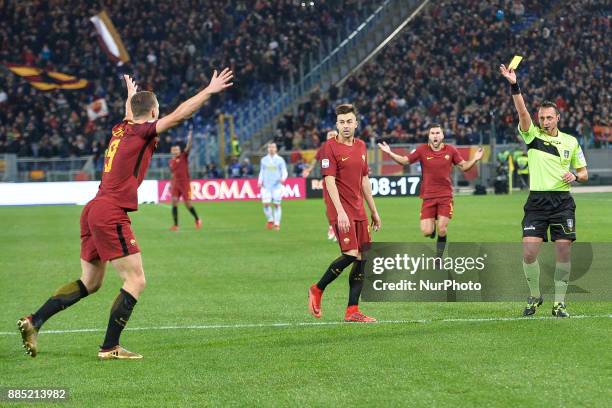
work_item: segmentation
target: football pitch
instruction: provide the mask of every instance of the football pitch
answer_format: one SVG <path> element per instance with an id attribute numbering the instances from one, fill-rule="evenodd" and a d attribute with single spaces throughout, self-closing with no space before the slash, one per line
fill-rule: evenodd
<path id="1" fill-rule="evenodd" d="M 169 205 L 143 205 L 130 218 L 143 255 L 147 285 L 122 336 L 122 345 L 145 356 L 141 361 L 97 361 L 96 352 L 103 339 L 110 306 L 122 283 L 110 265 L 103 289 L 49 320 L 39 335 L 39 355 L 33 359 L 24 354 L 15 324 L 18 318 L 34 311 L 60 285 L 79 277 L 79 217 L 82 206 L 0 207 L 0 294 L 3 314 L 0 329 L 0 388 L 68 388 L 69 400 L 51 406 L 121 407 L 170 406 L 550 406 L 608 406 L 612 398 L 611 304 L 607 302 L 568 302 L 569 320 L 550 317 L 551 299 L 547 299 L 534 318 L 521 318 L 523 303 L 361 303 L 362 311 L 382 321 L 372 325 L 342 323 L 348 290 L 348 270 L 328 288 L 323 299 L 323 319 L 316 320 L 307 313 L 307 289 L 339 254 L 338 244 L 326 240 L 327 227 L 322 200 L 284 201 L 282 228 L 279 232 L 266 230 L 260 202 L 207 203 L 195 205 L 204 222 L 202 230 L 195 230 L 191 215 L 181 206 L 179 210 L 180 232 L 170 232 L 171 217 Z M 456 196 L 455 214 L 448 230 L 449 242 L 519 242 L 525 192 L 507 196 Z M 432 242 L 419 234 L 419 198 L 385 198 L 376 200 L 382 220 L 382 230 L 372 236 L 378 242 Z M 610 219 L 612 194 L 575 194 L 578 240 L 594 242 L 612 242 Z"/>

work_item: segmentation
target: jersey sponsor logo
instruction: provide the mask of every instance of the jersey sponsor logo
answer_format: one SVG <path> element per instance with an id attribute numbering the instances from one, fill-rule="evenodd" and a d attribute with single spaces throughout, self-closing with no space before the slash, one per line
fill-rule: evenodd
<path id="1" fill-rule="evenodd" d="M 343 162 L 349 159 L 349 157 L 342 157 L 341 160 Z"/>
<path id="2" fill-rule="evenodd" d="M 329 168 L 329 159 L 323 159 L 321 162 L 321 167 L 325 169 L 328 168 Z"/>

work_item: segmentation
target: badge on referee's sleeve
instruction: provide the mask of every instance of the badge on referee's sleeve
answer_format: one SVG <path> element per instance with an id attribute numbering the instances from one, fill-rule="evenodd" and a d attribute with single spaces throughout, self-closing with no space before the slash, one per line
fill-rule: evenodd
<path id="1" fill-rule="evenodd" d="M 321 163 L 321 167 L 325 169 L 325 168 L 329 168 L 329 159 L 322 159 Z"/>

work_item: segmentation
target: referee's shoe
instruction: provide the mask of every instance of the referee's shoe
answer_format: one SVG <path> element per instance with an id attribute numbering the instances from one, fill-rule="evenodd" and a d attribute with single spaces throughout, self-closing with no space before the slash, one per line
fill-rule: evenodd
<path id="1" fill-rule="evenodd" d="M 558 317 L 570 317 L 569 313 L 566 311 L 566 307 L 564 303 L 562 302 L 555 302 L 553 306 L 552 313 L 553 316 Z"/>
<path id="2" fill-rule="evenodd" d="M 534 315 L 536 312 L 538 307 L 542 305 L 543 301 L 543 297 L 540 295 L 539 297 L 529 296 L 527 301 L 527 305 L 523 312 L 523 316 L 527 316 Z"/>

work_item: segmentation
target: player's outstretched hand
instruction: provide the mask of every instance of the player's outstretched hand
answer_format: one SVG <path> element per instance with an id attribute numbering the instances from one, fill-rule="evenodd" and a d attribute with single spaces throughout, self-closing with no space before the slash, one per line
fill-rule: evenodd
<path id="1" fill-rule="evenodd" d="M 510 84 L 514 84 L 518 81 L 517 80 L 516 74 L 514 69 L 508 69 L 504 64 L 500 64 L 500 73 L 508 80 Z"/>
<path id="2" fill-rule="evenodd" d="M 386 142 L 381 142 L 383 143 L 378 143 L 378 146 L 381 150 L 382 151 L 388 154 L 392 153 L 391 152 L 391 149 Z"/>
<path id="3" fill-rule="evenodd" d="M 374 231 L 379 231 L 381 227 L 381 221 L 380 217 L 378 213 L 374 213 L 370 215 L 372 219 L 371 226 Z"/>
<path id="4" fill-rule="evenodd" d="M 215 69 L 211 80 L 207 88 L 210 93 L 216 93 L 220 92 L 233 85 L 233 83 L 229 82 L 233 77 L 233 72 L 229 68 L 225 68 L 219 75 Z"/>
<path id="5" fill-rule="evenodd" d="M 128 97 L 130 97 L 137 93 L 138 88 L 133 79 L 129 75 L 125 74 L 123 76 L 126 83 L 128 93 Z"/>
<path id="6" fill-rule="evenodd" d="M 336 138 L 338 134 L 338 132 L 334 130 L 330 130 L 332 131 L 328 131 L 326 136 L 326 140 L 333 139 L 331 138 Z"/>
<path id="7" fill-rule="evenodd" d="M 474 156 L 474 159 L 477 161 L 481 160 L 483 156 L 484 152 L 483 148 L 479 146 L 479 147 L 476 152 Z"/>

